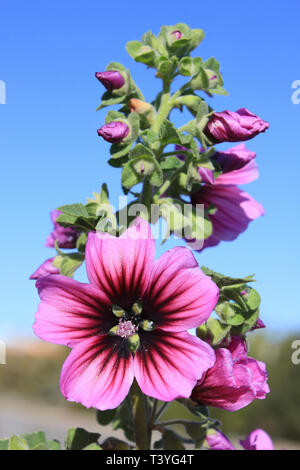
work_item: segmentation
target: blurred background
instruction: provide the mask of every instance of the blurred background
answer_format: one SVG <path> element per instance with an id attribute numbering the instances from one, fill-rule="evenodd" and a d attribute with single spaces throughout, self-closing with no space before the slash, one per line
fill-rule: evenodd
<path id="1" fill-rule="evenodd" d="M 119 61 L 128 68 L 150 102 L 162 85 L 152 71 L 133 61 L 125 51 L 125 42 L 139 38 L 149 29 L 157 34 L 162 24 L 186 23 L 191 27 L 204 29 L 207 37 L 195 53 L 206 59 L 214 55 L 220 62 L 228 97 L 214 97 L 210 104 L 217 110 L 247 108 L 270 123 L 270 130 L 246 144 L 256 153 L 261 175 L 257 181 L 244 188 L 266 208 L 266 216 L 255 221 L 234 243 L 223 243 L 196 256 L 200 264 L 235 277 L 255 274 L 256 286 L 262 297 L 261 317 L 267 326 L 266 330 L 251 334 L 250 355 L 267 363 L 271 392 L 266 400 L 259 401 L 236 413 L 216 412 L 224 424 L 224 430 L 244 437 L 252 428 L 263 427 L 280 443 L 286 441 L 297 447 L 300 437 L 300 366 L 292 362 L 292 343 L 300 338 L 298 297 L 299 267 L 299 171 L 298 142 L 300 115 L 300 95 L 291 85 L 300 78 L 298 45 L 300 37 L 298 22 L 300 7 L 298 0 L 274 3 L 270 0 L 246 2 L 216 0 L 213 4 L 191 0 L 186 7 L 182 2 L 153 0 L 149 3 L 115 0 L 112 4 L 99 0 L 32 1 L 2 0 L 0 40 L 1 45 L 0 80 L 6 84 L 6 104 L 0 104 L 1 202 L 2 200 L 0 340 L 7 343 L 7 365 L 0 365 L 0 436 L 47 427 L 51 437 L 62 436 L 68 426 L 82 424 L 93 430 L 96 426 L 93 412 L 65 402 L 58 387 L 60 369 L 67 351 L 60 347 L 45 344 L 35 338 L 31 329 L 38 301 L 34 283 L 27 278 L 53 251 L 43 245 L 52 227 L 48 212 L 62 204 L 85 201 L 104 182 L 108 182 L 112 203 L 117 207 L 120 189 L 118 171 L 108 166 L 109 145 L 97 137 L 96 129 L 104 123 L 105 111 L 96 112 L 103 90 L 93 73 L 104 70 L 109 61 Z M 171 116 L 176 124 L 185 122 L 187 115 L 176 110 Z M 162 249 L 158 242 L 158 254 L 176 244 L 184 244 L 179 240 L 169 240 Z M 86 274 L 81 270 L 76 277 L 82 281 Z"/>

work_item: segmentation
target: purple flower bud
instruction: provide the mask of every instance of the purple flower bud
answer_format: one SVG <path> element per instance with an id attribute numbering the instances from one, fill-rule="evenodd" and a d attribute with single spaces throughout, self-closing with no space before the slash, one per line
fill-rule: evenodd
<path id="1" fill-rule="evenodd" d="M 269 127 L 269 123 L 263 120 L 245 108 L 242 108 L 235 112 L 229 111 L 217 112 L 213 114 L 212 118 L 208 123 L 204 130 L 204 132 L 213 143 L 230 142 L 245 141 L 255 137 L 258 133 L 263 132 Z"/>
<path id="2" fill-rule="evenodd" d="M 29 279 L 32 280 L 36 280 L 46 275 L 51 274 L 58 274 L 60 273 L 59 269 L 52 264 L 54 260 L 54 256 L 53 258 L 48 259 L 39 266 L 35 272 L 31 275 Z"/>
<path id="3" fill-rule="evenodd" d="M 170 34 L 173 36 L 175 36 L 177 40 L 181 39 L 182 35 L 182 34 L 179 30 L 175 30 Z"/>
<path id="4" fill-rule="evenodd" d="M 125 81 L 122 75 L 119 71 L 107 71 L 103 72 L 96 72 L 95 75 L 98 80 L 103 84 L 108 91 L 113 91 L 111 90 L 119 89 L 124 86 L 125 82 Z"/>
<path id="5" fill-rule="evenodd" d="M 55 246 L 55 241 L 57 240 L 59 248 L 75 248 L 77 240 L 79 236 L 79 232 L 71 227 L 63 227 L 56 222 L 57 219 L 61 213 L 59 210 L 53 210 L 51 213 L 51 219 L 55 228 L 53 230 L 47 238 L 45 246 L 52 248 L 56 247 Z"/>
<path id="6" fill-rule="evenodd" d="M 125 123 L 121 121 L 113 121 L 109 123 L 104 125 L 99 129 L 97 131 L 98 135 L 102 137 L 105 140 L 113 144 L 118 144 L 125 138 L 126 138 L 129 132 L 129 128 L 126 123 Z"/>

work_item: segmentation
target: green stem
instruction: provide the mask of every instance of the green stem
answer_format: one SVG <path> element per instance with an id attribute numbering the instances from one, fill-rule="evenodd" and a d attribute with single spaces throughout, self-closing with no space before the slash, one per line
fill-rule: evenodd
<path id="1" fill-rule="evenodd" d="M 134 426 L 135 430 L 136 446 L 136 450 L 150 450 L 150 436 L 147 415 L 146 402 L 146 398 L 141 391 L 136 381 L 134 381 L 130 392 L 132 400 L 133 408 Z"/>
<path id="2" fill-rule="evenodd" d="M 163 92 L 162 94 L 160 107 L 154 123 L 152 127 L 153 131 L 157 133 L 158 133 L 162 123 L 168 116 L 173 106 L 173 102 L 170 98 L 170 81 L 164 79 L 163 84 Z"/>
<path id="3" fill-rule="evenodd" d="M 165 402 L 160 408 L 157 413 L 154 419 L 154 422 L 158 422 L 157 421 L 160 417 L 165 411 L 169 405 L 170 404 L 169 402 Z"/>
<path id="4" fill-rule="evenodd" d="M 183 167 L 182 166 L 176 170 L 169 179 L 166 180 L 163 184 L 157 191 L 153 196 L 153 197 L 156 201 L 162 194 L 166 192 L 166 191 L 177 177 L 182 170 Z"/>

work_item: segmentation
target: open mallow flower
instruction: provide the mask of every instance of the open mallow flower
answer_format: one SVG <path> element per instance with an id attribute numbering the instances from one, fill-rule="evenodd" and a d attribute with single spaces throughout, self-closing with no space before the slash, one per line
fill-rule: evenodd
<path id="1" fill-rule="evenodd" d="M 155 262 L 155 243 L 148 223 L 142 219 L 136 219 L 133 225 L 118 238 L 105 233 L 89 233 L 86 249 L 86 266 L 89 283 L 85 284 L 60 275 L 49 275 L 38 280 L 36 285 L 41 299 L 34 326 L 35 334 L 46 341 L 69 346 L 72 350 L 63 367 L 60 382 L 61 391 L 68 400 L 79 402 L 86 406 L 103 410 L 117 407 L 127 395 L 135 377 L 144 394 L 167 402 L 180 397 L 189 397 L 195 385 L 215 362 L 215 352 L 208 344 L 186 331 L 206 322 L 217 302 L 219 292 L 215 283 L 201 271 L 192 253 L 188 248 L 177 247 L 167 251 Z"/>
<path id="2" fill-rule="evenodd" d="M 265 213 L 263 206 L 258 202 L 248 193 L 240 189 L 237 185 L 249 183 L 257 178 L 259 174 L 257 165 L 255 161 L 256 154 L 247 149 L 244 144 L 240 144 L 230 149 L 222 152 L 216 152 L 213 158 L 221 169 L 222 173 L 214 179 L 212 170 L 201 168 L 199 170 L 204 185 L 196 192 L 191 195 L 191 200 L 193 204 L 203 204 L 205 208 L 214 207 L 216 210 L 208 215 L 213 227 L 212 235 L 205 240 L 200 251 L 205 248 L 218 245 L 222 241 L 233 241 L 242 233 L 246 230 L 250 222 L 261 216 Z"/>

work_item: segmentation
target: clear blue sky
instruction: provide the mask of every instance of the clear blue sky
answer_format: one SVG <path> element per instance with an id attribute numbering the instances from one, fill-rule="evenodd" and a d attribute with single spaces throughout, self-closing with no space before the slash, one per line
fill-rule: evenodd
<path id="1" fill-rule="evenodd" d="M 139 39 L 148 28 L 157 33 L 162 24 L 173 24 L 180 21 L 205 30 L 206 39 L 198 50 L 203 59 L 213 55 L 220 60 L 226 87 L 231 96 L 214 98 L 213 105 L 218 110 L 246 107 L 271 123 L 269 131 L 248 143 L 249 148 L 256 151 L 261 175 L 258 181 L 247 186 L 247 190 L 265 206 L 266 216 L 252 223 L 249 229 L 234 243 L 224 243 L 197 256 L 199 262 L 219 271 L 238 276 L 256 273 L 257 286 L 262 296 L 262 317 L 272 331 L 299 331 L 299 179 L 300 165 L 298 140 L 300 119 L 300 105 L 291 104 L 292 82 L 300 79 L 299 58 L 300 33 L 299 28 L 300 5 L 298 0 L 281 2 L 271 0 L 244 2 L 233 0 L 208 2 L 191 0 L 187 3 L 167 0 L 133 1 L 60 0 L 37 1 L 1 0 L 0 53 L 0 79 L 5 81 L 7 88 L 7 104 L 0 107 L 1 203 L 1 292 L 0 339 L 12 334 L 31 334 L 31 326 L 38 301 L 33 282 L 27 278 L 42 261 L 52 255 L 52 251 L 43 245 L 51 226 L 49 211 L 64 203 L 82 202 L 106 180 L 115 201 L 120 191 L 118 171 L 106 165 L 109 146 L 97 137 L 96 130 L 104 121 L 105 111 L 95 113 L 102 91 L 101 87 L 94 77 L 94 72 L 103 70 L 112 59 L 128 66 L 150 101 L 160 87 L 152 71 L 134 62 L 125 51 L 126 40 Z M 176 111 L 173 118 L 179 123 L 180 115 Z"/>

